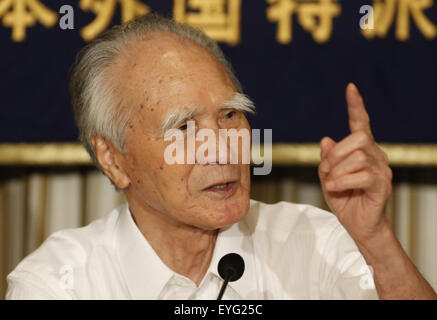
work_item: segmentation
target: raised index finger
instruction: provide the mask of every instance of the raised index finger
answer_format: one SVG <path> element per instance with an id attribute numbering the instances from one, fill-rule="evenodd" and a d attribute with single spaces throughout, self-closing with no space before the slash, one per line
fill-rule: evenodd
<path id="1" fill-rule="evenodd" d="M 363 100 L 361 97 L 357 88 L 353 83 L 349 83 L 346 89 L 346 99 L 348 107 L 349 122 L 349 126 L 352 133 L 362 130 L 369 134 L 372 138 L 373 137 L 370 126 L 370 120 L 367 112 L 365 108 Z"/>

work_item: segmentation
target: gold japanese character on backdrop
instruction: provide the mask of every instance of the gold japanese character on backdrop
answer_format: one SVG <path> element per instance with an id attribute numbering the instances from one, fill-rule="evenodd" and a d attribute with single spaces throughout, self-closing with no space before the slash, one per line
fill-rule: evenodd
<path id="1" fill-rule="evenodd" d="M 175 0 L 173 10 L 174 14 L 174 18 L 176 21 L 183 22 L 190 24 L 191 26 L 200 28 L 209 36 L 217 41 L 225 42 L 231 45 L 235 45 L 239 43 L 240 39 L 241 19 L 241 0 Z"/>
<path id="2" fill-rule="evenodd" d="M 423 11 L 434 4 L 434 0 L 387 0 L 383 1 L 379 0 L 374 0 L 373 7 L 373 14 L 374 28 L 362 30 L 362 34 L 367 38 L 372 40 L 375 36 L 385 38 L 396 16 L 396 23 L 395 36 L 398 40 L 405 41 L 410 38 L 410 17 L 413 19 L 418 28 L 425 37 L 429 39 L 432 39 L 437 36 L 437 28 L 428 18 Z"/>
<path id="3" fill-rule="evenodd" d="M 58 19 L 58 15 L 49 9 L 37 0 L 0 0 L 0 18 L 2 17 L 3 26 L 12 28 L 12 35 L 11 37 L 14 42 L 22 42 L 26 37 L 26 28 L 35 25 L 36 21 L 38 21 L 47 28 L 52 27 L 55 25 Z"/>
<path id="4" fill-rule="evenodd" d="M 299 23 L 304 29 L 312 34 L 314 40 L 319 43 L 327 42 L 331 37 L 333 26 L 333 19 L 341 14 L 341 8 L 336 0 L 267 0 L 270 6 L 267 9 L 267 17 L 270 22 L 277 22 L 278 25 L 276 38 L 279 43 L 286 44 L 292 42 L 292 27 L 293 21 L 292 16 L 296 13 Z"/>
<path id="5" fill-rule="evenodd" d="M 121 7 L 121 22 L 124 23 L 138 16 L 146 14 L 150 11 L 150 8 L 139 0 L 80 0 L 79 5 L 80 8 L 85 11 L 92 11 L 97 17 L 88 25 L 81 29 L 80 34 L 85 41 L 90 41 L 96 37 L 108 27 L 113 17 L 117 4 L 119 3 Z"/>

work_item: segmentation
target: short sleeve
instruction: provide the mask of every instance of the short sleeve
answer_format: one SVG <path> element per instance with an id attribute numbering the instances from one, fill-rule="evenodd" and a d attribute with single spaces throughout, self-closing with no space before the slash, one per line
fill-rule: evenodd
<path id="1" fill-rule="evenodd" d="M 8 287 L 6 295 L 6 300 L 69 300 L 73 298 L 66 291 L 61 289 L 57 290 L 54 285 L 51 281 L 44 281 L 39 279 L 34 275 L 26 273 L 21 273 L 23 274 L 13 276 L 9 275 L 7 279 L 8 283 Z"/>
<path id="2" fill-rule="evenodd" d="M 332 230 L 325 247 L 321 259 L 319 271 L 320 289 L 320 294 L 322 299 L 354 299 L 359 300 L 378 299 L 378 295 L 374 284 L 372 268 L 367 265 L 365 260 L 355 243 L 343 226 L 339 225 Z"/>

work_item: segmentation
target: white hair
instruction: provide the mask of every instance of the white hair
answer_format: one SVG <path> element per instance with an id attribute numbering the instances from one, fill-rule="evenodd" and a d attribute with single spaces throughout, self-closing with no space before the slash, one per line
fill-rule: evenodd
<path id="1" fill-rule="evenodd" d="M 178 127 L 188 120 L 194 117 L 194 115 L 198 112 L 198 108 L 196 107 L 192 107 L 192 108 L 174 111 L 171 111 L 164 119 L 161 123 L 160 128 L 162 133 L 165 134 L 168 130 L 177 128 Z"/>
<path id="2" fill-rule="evenodd" d="M 75 117 L 79 132 L 79 139 L 84 145 L 96 165 L 100 168 L 91 139 L 95 135 L 108 139 L 120 152 L 125 152 L 125 130 L 131 116 L 132 109 L 125 104 L 121 97 L 117 97 L 114 93 L 116 89 L 108 79 L 108 70 L 131 42 L 151 32 L 159 31 L 170 32 L 193 41 L 209 51 L 221 64 L 227 72 L 237 91 L 242 94 L 241 84 L 234 73 L 232 67 L 215 41 L 204 34 L 200 29 L 196 29 L 186 24 L 182 24 L 155 14 L 149 14 L 137 18 L 123 25 L 114 27 L 106 31 L 82 49 L 77 55 L 70 81 L 70 90 Z M 243 103 L 245 99 L 239 98 Z"/>
<path id="3" fill-rule="evenodd" d="M 182 125 L 188 120 L 193 118 L 198 111 L 198 109 L 195 105 L 194 107 L 178 110 L 172 111 L 165 117 L 160 126 L 162 133 L 165 134 L 168 130 L 175 129 Z M 237 92 L 230 100 L 224 102 L 221 107 L 224 108 L 232 109 L 241 111 L 245 113 L 254 113 L 255 109 L 254 104 L 246 95 Z"/>
<path id="4" fill-rule="evenodd" d="M 237 92 L 231 99 L 223 103 L 223 107 L 226 108 L 232 109 L 239 110 L 246 113 L 253 113 L 255 112 L 255 108 L 254 104 L 249 98 L 249 97 L 241 93 Z"/>

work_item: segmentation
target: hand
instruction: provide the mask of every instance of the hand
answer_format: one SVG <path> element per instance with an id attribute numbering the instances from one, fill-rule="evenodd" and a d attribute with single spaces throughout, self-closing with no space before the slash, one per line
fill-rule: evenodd
<path id="1" fill-rule="evenodd" d="M 385 214 L 385 208 L 392 189 L 392 172 L 388 164 L 388 158 L 384 151 L 379 148 L 374 139 L 370 127 L 369 118 L 362 99 L 355 85 L 350 83 L 346 89 L 346 98 L 348 106 L 349 124 L 351 134 L 338 143 L 327 137 L 323 138 L 320 143 L 321 151 L 321 161 L 318 171 L 325 199 L 330 208 L 355 241 L 364 242 L 372 238 L 388 224 Z"/>

